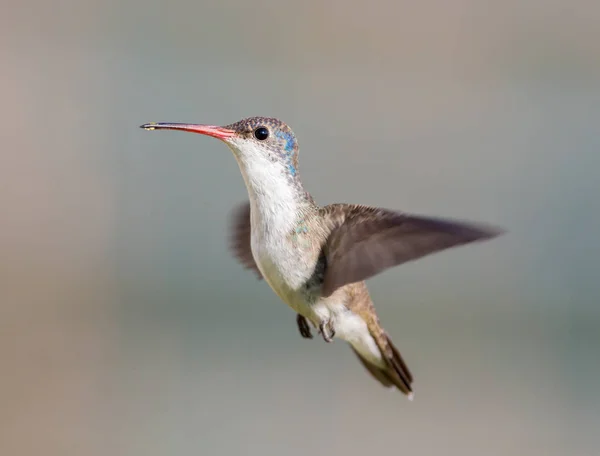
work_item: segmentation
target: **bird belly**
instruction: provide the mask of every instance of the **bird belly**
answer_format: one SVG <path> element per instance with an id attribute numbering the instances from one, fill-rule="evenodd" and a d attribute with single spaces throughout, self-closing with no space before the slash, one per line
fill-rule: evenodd
<path id="1" fill-rule="evenodd" d="M 280 298 L 300 313 L 305 314 L 295 307 L 302 307 L 303 297 L 303 288 L 307 281 L 312 275 L 317 259 L 296 248 L 293 243 L 288 242 L 283 234 L 275 233 L 267 237 L 259 230 L 255 230 L 252 234 L 251 243 L 251 249 L 253 257 L 261 273 L 269 285 Z M 256 231 L 260 234 L 255 235 Z"/>
<path id="2" fill-rule="evenodd" d="M 386 363 L 376 342 L 362 317 L 348 309 L 344 304 L 334 297 L 322 298 L 315 302 L 311 302 L 306 295 L 300 292 L 298 288 L 294 288 L 290 283 L 296 281 L 303 284 L 306 279 L 301 276 L 298 264 L 295 269 L 296 275 L 288 273 L 286 277 L 282 272 L 282 266 L 276 263 L 272 257 L 257 249 L 255 256 L 255 260 L 265 280 L 276 294 L 292 309 L 310 320 L 316 328 L 323 322 L 331 321 L 335 333 L 334 337 L 341 339 L 351 344 L 356 351 L 366 360 L 379 367 L 385 367 Z M 295 277 L 291 282 L 288 277 Z M 288 260 L 293 256 L 287 255 Z M 310 272 L 304 275 L 310 276 Z"/>
<path id="3" fill-rule="evenodd" d="M 303 274 L 301 262 L 294 264 L 292 255 L 285 255 L 286 260 L 283 263 L 277 260 L 276 256 L 268 255 L 263 249 L 255 249 L 253 253 L 256 263 L 264 278 L 271 288 L 279 297 L 283 301 L 296 312 L 312 320 L 311 308 L 310 304 L 304 295 L 300 290 L 302 285 L 306 279 L 302 276 L 310 273 Z"/>
<path id="4" fill-rule="evenodd" d="M 254 259 L 264 278 L 274 292 L 291 308 L 308 319 L 318 328 L 321 322 L 331 321 L 336 337 L 350 343 L 361 356 L 373 364 L 382 367 L 386 365 L 378 346 L 371 334 L 365 321 L 357 314 L 348 309 L 340 299 L 339 295 L 315 300 L 302 291 L 302 287 L 311 276 L 313 272 L 317 258 L 312 262 L 303 261 L 293 249 L 283 249 L 282 244 L 272 245 L 264 239 L 252 239 L 251 247 Z"/>

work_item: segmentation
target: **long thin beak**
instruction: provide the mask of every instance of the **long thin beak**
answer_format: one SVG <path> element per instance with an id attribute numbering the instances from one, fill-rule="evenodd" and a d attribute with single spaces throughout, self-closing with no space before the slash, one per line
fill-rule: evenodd
<path id="1" fill-rule="evenodd" d="M 217 126 L 195 124 L 173 123 L 150 123 L 139 126 L 146 130 L 157 130 L 161 129 L 170 130 L 177 130 L 189 132 L 206 135 L 223 140 L 234 136 L 236 132 L 232 130 Z"/>

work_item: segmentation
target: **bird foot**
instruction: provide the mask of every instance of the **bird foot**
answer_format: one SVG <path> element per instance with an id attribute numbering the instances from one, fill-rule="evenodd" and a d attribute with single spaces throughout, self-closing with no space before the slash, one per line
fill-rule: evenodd
<path id="1" fill-rule="evenodd" d="M 303 338 L 311 339 L 313 338 L 310 327 L 306 318 L 299 314 L 298 313 L 296 319 L 298 328 L 300 333 Z"/>
<path id="2" fill-rule="evenodd" d="M 329 343 L 333 341 L 333 337 L 335 336 L 335 331 L 333 327 L 333 323 L 332 320 L 322 321 L 319 327 L 319 330 L 324 340 Z"/>

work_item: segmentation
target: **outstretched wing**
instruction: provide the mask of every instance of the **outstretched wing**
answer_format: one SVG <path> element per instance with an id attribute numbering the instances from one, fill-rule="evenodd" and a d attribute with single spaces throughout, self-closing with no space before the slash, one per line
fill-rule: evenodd
<path id="1" fill-rule="evenodd" d="M 250 211 L 250 203 L 246 202 L 235 209 L 232 213 L 230 232 L 230 248 L 233 255 L 246 269 L 254 270 L 259 280 L 262 279 L 262 275 L 255 261 L 251 251 L 251 234 Z"/>
<path id="2" fill-rule="evenodd" d="M 364 280 L 388 268 L 452 247 L 493 238 L 501 234 L 502 230 L 484 225 L 438 218 L 423 217 L 379 208 L 358 205 L 334 204 L 321 209 L 323 217 L 329 220 L 332 229 L 324 246 L 327 262 L 327 266 L 322 291 L 322 296 L 329 296 L 338 288 L 346 284 Z"/>

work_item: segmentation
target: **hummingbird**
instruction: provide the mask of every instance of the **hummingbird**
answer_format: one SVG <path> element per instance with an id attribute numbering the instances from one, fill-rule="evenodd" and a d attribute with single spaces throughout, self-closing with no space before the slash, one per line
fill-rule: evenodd
<path id="1" fill-rule="evenodd" d="M 381 325 L 365 283 L 367 279 L 391 267 L 452 247 L 490 239 L 503 233 L 502 229 L 483 224 L 417 215 L 384 208 L 342 203 L 319 206 L 305 189 L 300 178 L 298 161 L 299 147 L 295 134 L 289 126 L 276 118 L 250 117 L 226 126 L 177 123 L 148 123 L 140 127 L 147 130 L 177 130 L 211 136 L 224 142 L 234 154 L 248 192 L 248 201 L 233 211 L 230 236 L 232 254 L 245 268 L 253 271 L 259 279 L 264 279 L 279 298 L 296 312 L 296 324 L 302 337 L 312 339 L 311 325 L 327 343 L 336 338 L 346 341 L 368 372 L 385 387 L 397 389 L 413 400 L 413 377 L 402 356 Z"/>

